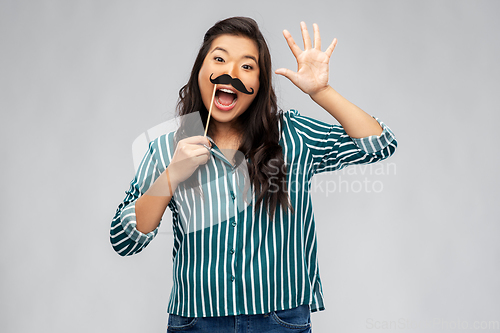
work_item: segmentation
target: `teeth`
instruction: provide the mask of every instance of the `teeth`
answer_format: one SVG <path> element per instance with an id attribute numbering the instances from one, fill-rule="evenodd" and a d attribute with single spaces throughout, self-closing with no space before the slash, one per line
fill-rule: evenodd
<path id="1" fill-rule="evenodd" d="M 217 90 L 222 91 L 227 93 L 234 94 L 236 93 L 231 90 L 223 88 Z"/>

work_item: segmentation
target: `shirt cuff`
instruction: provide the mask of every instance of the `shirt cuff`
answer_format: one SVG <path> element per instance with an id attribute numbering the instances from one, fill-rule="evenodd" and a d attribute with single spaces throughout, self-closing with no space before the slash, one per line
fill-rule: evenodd
<path id="1" fill-rule="evenodd" d="M 123 229 L 128 236 L 131 240 L 142 245 L 152 240 L 156 236 L 160 223 L 156 229 L 146 234 L 141 232 L 136 229 L 136 220 L 135 205 L 136 201 L 133 201 L 122 210 L 121 214 L 121 218 L 120 218 Z"/>
<path id="2" fill-rule="evenodd" d="M 395 141 L 395 136 L 391 129 L 376 117 L 372 117 L 379 123 L 383 130 L 383 131 L 379 136 L 375 135 L 362 138 L 352 138 L 355 144 L 361 149 L 367 153 L 375 153 L 382 150 L 388 146 L 394 139 Z"/>

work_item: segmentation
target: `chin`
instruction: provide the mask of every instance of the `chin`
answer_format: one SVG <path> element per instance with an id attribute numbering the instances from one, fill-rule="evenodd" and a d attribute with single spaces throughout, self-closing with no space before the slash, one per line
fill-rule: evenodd
<path id="1" fill-rule="evenodd" d="M 220 122 L 227 122 L 237 118 L 237 117 L 236 113 L 229 111 L 222 111 L 218 110 L 214 113 L 212 110 L 212 118 L 217 121 Z"/>

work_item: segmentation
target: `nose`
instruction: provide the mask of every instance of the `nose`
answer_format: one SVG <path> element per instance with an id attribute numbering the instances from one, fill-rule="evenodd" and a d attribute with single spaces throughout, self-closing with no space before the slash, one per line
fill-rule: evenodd
<path id="1" fill-rule="evenodd" d="M 232 64 L 228 64 L 228 68 L 227 69 L 226 74 L 230 75 L 233 79 L 234 78 L 238 77 L 238 65 L 234 63 Z"/>

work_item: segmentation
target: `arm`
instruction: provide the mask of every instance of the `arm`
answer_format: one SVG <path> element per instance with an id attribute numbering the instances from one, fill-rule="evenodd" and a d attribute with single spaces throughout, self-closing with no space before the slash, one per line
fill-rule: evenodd
<path id="1" fill-rule="evenodd" d="M 200 164 L 206 163 L 210 157 L 210 153 L 202 144 L 210 144 L 206 138 L 199 136 L 190 137 L 179 141 L 176 147 L 172 159 L 169 158 L 169 152 L 173 150 L 173 132 L 171 132 L 164 145 L 158 143 L 161 137 L 151 143 L 149 148 L 139 167 L 135 177 L 131 184 L 124 201 L 120 204 L 113 219 L 110 234 L 110 240 L 115 251 L 122 256 L 136 254 L 146 247 L 157 234 L 161 219 L 167 206 L 173 211 L 177 209 L 171 199 L 178 185 L 192 174 Z M 165 163 L 161 169 L 165 168 L 165 172 L 159 172 L 158 163 Z M 158 151 L 163 146 L 168 150 L 159 155 Z M 164 156 L 166 160 L 161 162 L 160 156 Z"/>
<path id="2" fill-rule="evenodd" d="M 155 230 L 158 226 L 166 208 L 169 204 L 174 193 L 179 184 L 192 175 L 199 165 L 207 163 L 210 157 L 210 153 L 202 144 L 212 145 L 206 138 L 199 136 L 194 136 L 179 141 L 171 161 L 166 169 L 155 181 L 145 194 L 138 199 L 135 206 L 135 210 L 137 219 L 137 229 L 143 233 L 147 233 Z"/>
<path id="3" fill-rule="evenodd" d="M 276 70 L 276 73 L 284 76 L 291 80 L 296 86 L 304 92 L 310 95 L 312 99 L 334 117 L 342 126 L 350 137 L 355 138 L 362 138 L 374 135 L 380 135 L 383 129 L 375 119 L 343 97 L 328 84 L 329 68 L 329 61 L 338 41 L 335 38 L 325 52 L 321 52 L 321 40 L 318 26 L 314 23 L 314 49 L 312 46 L 311 40 L 305 23 L 301 21 L 301 27 L 304 44 L 304 52 L 299 48 L 288 31 L 284 30 L 283 33 L 292 52 L 297 59 L 298 67 L 297 73 L 283 68 Z"/>
<path id="4" fill-rule="evenodd" d="M 145 234 L 146 234 L 156 229 L 159 225 L 165 210 L 169 204 L 178 185 L 177 181 L 170 179 L 169 166 L 155 181 L 145 194 L 138 198 L 135 206 L 135 210 L 137 221 L 136 229 Z"/>
<path id="5" fill-rule="evenodd" d="M 124 200 L 118 207 L 111 224 L 110 235 L 110 241 L 114 249 L 119 255 L 124 256 L 132 255 L 141 252 L 151 241 L 157 235 L 159 222 L 155 228 L 146 233 L 137 230 L 136 205 L 139 198 L 142 197 L 143 193 L 149 189 L 160 173 L 157 167 L 158 160 L 154 157 L 157 145 L 152 141 L 141 163 L 134 178 L 131 183 Z"/>
<path id="6" fill-rule="evenodd" d="M 377 119 L 373 118 L 383 130 L 379 136 L 372 136 L 361 138 L 353 138 L 348 135 L 343 127 L 339 125 L 333 125 L 302 115 L 296 109 L 285 112 L 284 120 L 291 130 L 296 132 L 301 137 L 303 142 L 309 150 L 312 161 L 312 170 L 313 174 L 337 170 L 341 169 L 349 165 L 374 163 L 385 159 L 393 154 L 397 146 L 397 142 L 390 128 L 381 121 Z"/>
<path id="7" fill-rule="evenodd" d="M 316 103 L 322 107 L 336 119 L 342 126 L 350 137 L 355 138 L 361 138 L 381 134 L 383 130 L 379 123 L 374 118 L 346 99 L 342 96 L 329 85 L 327 88 L 310 96 Z"/>

